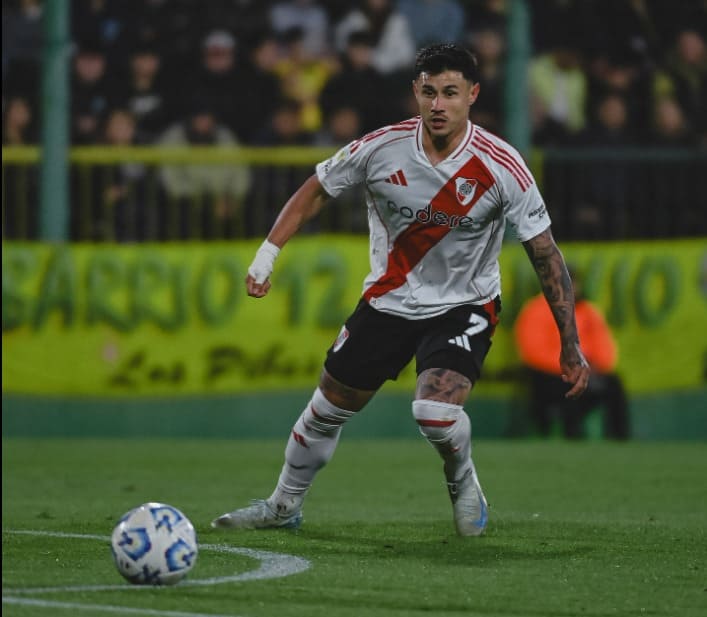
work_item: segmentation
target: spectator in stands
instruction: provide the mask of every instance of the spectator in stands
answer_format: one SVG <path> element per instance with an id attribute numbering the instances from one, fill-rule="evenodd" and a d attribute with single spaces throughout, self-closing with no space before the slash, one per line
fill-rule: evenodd
<path id="1" fill-rule="evenodd" d="M 677 4 L 686 4 L 693 1 L 671 3 L 660 0 L 615 0 L 611 2 L 587 2 L 577 12 L 584 26 L 587 51 L 590 55 L 626 58 L 630 58 L 635 66 L 647 65 L 661 55 L 665 43 L 663 29 L 670 20 L 681 12 Z"/>
<path id="2" fill-rule="evenodd" d="M 210 32 L 214 22 L 219 29 L 228 27 L 222 21 L 206 22 L 201 18 L 208 13 L 208 9 L 224 3 L 163 0 L 144 0 L 139 3 L 118 0 L 117 4 L 124 5 L 126 9 L 123 18 L 125 23 L 124 30 L 130 34 L 129 40 L 131 48 L 144 45 L 152 46 L 158 53 L 167 67 L 179 67 L 181 80 L 184 78 L 184 67 L 191 67 L 198 60 L 204 32 Z"/>
<path id="3" fill-rule="evenodd" d="M 32 108 L 38 105 L 38 82 L 42 51 L 44 47 L 43 39 L 42 17 L 43 13 L 42 4 L 39 0 L 21 0 L 12 4 L 3 2 L 2 17 L 2 83 L 3 99 L 10 93 L 25 98 Z"/>
<path id="4" fill-rule="evenodd" d="M 687 147 L 695 145 L 696 137 L 688 125 L 684 112 L 676 100 L 671 97 L 662 97 L 656 101 L 653 110 L 651 129 L 648 139 L 648 145 L 663 147 Z"/>
<path id="5" fill-rule="evenodd" d="M 213 112 L 222 124 L 241 139 L 242 122 L 249 122 L 239 112 L 239 105 L 243 95 L 239 90 L 239 86 L 242 82 L 241 72 L 237 66 L 236 45 L 236 38 L 229 32 L 221 29 L 211 31 L 202 39 L 201 54 L 201 60 L 192 83 L 188 90 L 191 93 L 196 93 Z"/>
<path id="6" fill-rule="evenodd" d="M 624 98 L 620 94 L 608 93 L 600 100 L 589 124 L 577 136 L 576 143 L 580 145 L 604 147 L 634 145 L 635 141 L 630 123 L 628 107 Z"/>
<path id="7" fill-rule="evenodd" d="M 192 7 L 190 13 L 198 12 L 201 21 L 205 26 L 205 30 L 216 28 L 224 29 L 234 34 L 239 43 L 239 50 L 245 53 L 249 48 L 246 41 L 256 33 L 263 32 L 271 29 L 270 13 L 273 2 L 260 0 L 229 0 L 198 2 L 188 0 Z M 167 0 L 167 4 L 174 5 L 174 0 Z"/>
<path id="8" fill-rule="evenodd" d="M 509 8 L 508 0 L 465 0 L 461 3 L 464 5 L 466 25 L 465 31 L 474 31 L 492 28 L 502 31 L 505 30 Z M 534 14 L 536 9 L 534 5 L 531 14 Z"/>
<path id="9" fill-rule="evenodd" d="M 298 101 L 301 106 L 301 123 L 304 130 L 311 133 L 317 132 L 322 124 L 322 116 L 319 100 L 320 93 L 334 71 L 334 67 L 329 59 L 324 59 L 311 55 L 304 46 L 303 32 L 298 26 L 283 34 L 283 42 L 285 47 L 283 55 L 274 68 L 280 80 L 281 90 L 285 97 Z"/>
<path id="10" fill-rule="evenodd" d="M 2 230 L 4 239 L 24 240 L 37 238 L 38 167 L 12 164 L 3 160 L 2 175 L 3 207 L 3 219 Z M 28 100 L 20 96 L 11 96 L 4 101 L 2 115 L 2 146 L 20 146 L 36 143 L 32 110 Z"/>
<path id="11" fill-rule="evenodd" d="M 164 77 L 164 72 L 161 56 L 153 45 L 142 45 L 132 50 L 130 55 L 128 71 L 128 79 L 122 91 L 124 98 L 124 106 L 132 113 L 136 126 L 136 138 L 138 142 L 147 143 L 154 141 L 166 128 L 173 120 L 173 101 L 176 95 L 170 89 Z"/>
<path id="12" fill-rule="evenodd" d="M 29 102 L 25 98 L 18 96 L 13 96 L 6 101 L 3 106 L 2 125 L 2 144 L 8 146 L 33 144 L 37 142 L 37 137 L 35 131 L 33 114 Z"/>
<path id="13" fill-rule="evenodd" d="M 584 187 L 584 200 L 575 206 L 569 214 L 571 226 L 576 238 L 588 240 L 602 240 L 618 233 L 621 238 L 629 229 L 629 212 L 631 207 L 630 192 L 630 166 L 624 161 L 600 157 L 586 161 L 583 167 L 585 180 L 577 188 Z M 627 106 L 624 99 L 618 94 L 611 93 L 604 96 L 592 116 L 591 122 L 575 138 L 571 145 L 601 148 L 627 147 L 637 144 L 629 119 Z"/>
<path id="14" fill-rule="evenodd" d="M 504 120 L 502 114 L 504 106 L 505 73 L 504 69 L 505 59 L 505 35 L 500 28 L 490 25 L 484 25 L 478 29 L 470 32 L 469 39 L 471 46 L 477 57 L 479 63 L 480 81 L 483 92 L 471 110 L 471 120 L 496 134 L 502 135 Z"/>
<path id="15" fill-rule="evenodd" d="M 299 185 L 307 175 L 309 168 L 300 166 L 278 166 L 264 165 L 255 168 L 253 174 L 253 189 L 244 215 L 247 235 L 251 236 L 262 230 L 266 224 L 272 224 L 277 216 L 277 205 Z M 285 98 L 279 101 L 267 127 L 255 138 L 254 145 L 271 147 L 282 146 L 303 146 L 312 144 L 313 135 L 302 126 L 301 102 L 293 99 Z"/>
<path id="16" fill-rule="evenodd" d="M 276 69 L 279 59 L 279 45 L 276 36 L 270 31 L 261 31 L 247 40 L 245 44 L 248 50 L 247 55 L 244 59 L 242 74 L 243 83 L 248 91 L 248 95 L 240 98 L 238 113 L 243 120 L 240 124 L 240 134 L 245 142 L 250 143 L 265 129 L 278 103 L 282 96 L 280 80 L 276 73 Z"/>
<path id="17" fill-rule="evenodd" d="M 2 188 L 3 218 L 2 224 L 3 238 L 15 240 L 27 240 L 36 238 L 38 180 L 36 167 L 25 165 L 14 165 L 3 160 L 2 169 Z M 27 99 L 20 96 L 11 96 L 3 103 L 2 118 L 2 146 L 22 146 L 36 143 L 32 110 Z"/>
<path id="18" fill-rule="evenodd" d="M 136 145 L 137 130 L 135 117 L 129 110 L 119 108 L 111 111 L 108 116 L 105 126 L 103 144 L 119 147 L 127 147 Z"/>
<path id="19" fill-rule="evenodd" d="M 114 84 L 107 72 L 107 61 L 106 56 L 99 42 L 92 40 L 87 40 L 80 43 L 73 59 L 73 67 L 71 87 L 72 142 L 76 144 L 90 144 L 98 142 L 102 125 L 110 108 L 115 106 L 118 96 Z"/>
<path id="20" fill-rule="evenodd" d="M 700 143 L 707 144 L 707 47 L 704 36 L 695 28 L 689 27 L 678 32 L 675 42 L 664 63 L 655 76 L 654 87 L 654 94 L 657 99 L 669 96 L 675 98 L 683 109 L 692 128 L 696 133 Z"/>
<path id="21" fill-rule="evenodd" d="M 529 83 L 533 120 L 533 139 L 536 144 L 543 145 L 565 144 L 585 126 L 585 108 L 587 100 L 587 78 L 580 62 L 580 55 L 567 36 L 557 40 L 551 51 L 532 58 L 529 68 Z"/>
<path id="22" fill-rule="evenodd" d="M 460 3 L 456 0 L 398 0 L 397 5 L 398 10 L 408 20 L 415 47 L 419 48 L 430 44 L 446 42 L 453 43 L 462 43 L 464 39 L 465 13 Z"/>
<path id="23" fill-rule="evenodd" d="M 3 74 L 7 67 L 5 63 L 11 63 L 16 60 L 27 60 L 38 65 L 41 61 L 41 54 L 43 46 L 43 30 L 42 25 L 43 9 L 41 0 L 19 0 L 14 2 L 3 3 L 2 37 L 2 52 Z"/>
<path id="24" fill-rule="evenodd" d="M 128 26 L 128 21 L 131 10 L 135 8 L 131 3 L 122 1 L 100 0 L 92 1 L 75 1 L 71 2 L 72 37 L 76 40 L 92 40 L 96 46 L 100 47 L 111 72 L 113 67 L 119 66 L 124 60 L 129 48 L 129 42 L 134 34 Z"/>
<path id="25" fill-rule="evenodd" d="M 238 228 L 240 211 L 244 197 L 249 189 L 251 180 L 250 169 L 241 165 L 221 165 L 191 163 L 183 165 L 165 165 L 161 168 L 160 177 L 168 198 L 167 209 L 176 211 L 180 219 L 179 230 L 166 229 L 167 236 L 172 237 L 176 232 L 184 238 L 200 238 L 231 237 Z M 199 98 L 192 103 L 191 112 L 186 120 L 175 124 L 164 133 L 158 143 L 163 146 L 202 146 L 237 147 L 239 143 L 236 137 L 228 127 L 220 123 L 208 100 Z"/>
<path id="26" fill-rule="evenodd" d="M 322 221 L 308 223 L 309 229 L 316 228 L 334 229 L 354 233 L 368 233 L 368 224 L 366 212 L 358 206 L 365 201 L 365 187 L 359 186 L 346 191 L 341 195 L 331 200 L 322 216 Z M 342 106 L 330 109 L 325 116 L 324 128 L 315 135 L 314 144 L 318 146 L 334 146 L 340 148 L 358 139 L 364 134 L 361 115 L 356 108 L 342 104 Z"/>
<path id="27" fill-rule="evenodd" d="M 336 146 L 341 147 L 357 139 L 367 131 L 362 130 L 363 122 L 360 112 L 353 106 L 342 105 L 342 106 L 330 108 L 326 113 L 325 118 L 325 123 L 323 129 L 316 134 L 314 144 L 321 146 Z"/>
<path id="28" fill-rule="evenodd" d="M 306 145 L 312 142 L 312 134 L 304 128 L 302 121 L 302 106 L 300 102 L 294 99 L 284 98 L 278 102 L 267 126 L 255 139 L 256 145 L 269 146 L 296 145 Z"/>
<path id="29" fill-rule="evenodd" d="M 372 64 L 379 72 L 385 75 L 410 71 L 414 63 L 416 48 L 409 22 L 405 16 L 397 10 L 393 0 L 362 0 L 360 7 L 355 7 L 343 17 L 335 27 L 335 41 L 337 52 L 344 53 L 351 32 L 366 30 L 371 33 L 374 48 Z M 406 76 L 408 84 L 410 79 Z"/>
<path id="30" fill-rule="evenodd" d="M 114 239 L 120 241 L 133 241 L 149 239 L 153 231 L 148 223 L 151 218 L 146 210 L 147 179 L 145 166 L 140 163 L 128 162 L 96 167 L 92 185 L 100 192 L 92 204 L 96 211 L 94 220 L 98 222 L 99 232 L 96 239 Z M 115 109 L 109 113 L 105 126 L 103 143 L 110 146 L 123 147 L 136 145 L 137 133 L 136 119 L 132 113 L 126 109 Z"/>
<path id="31" fill-rule="evenodd" d="M 561 423 L 564 436 L 570 440 L 585 437 L 584 423 L 588 414 L 601 404 L 603 410 L 603 435 L 609 439 L 626 440 L 630 435 L 628 404 L 622 381 L 616 370 L 618 357 L 616 341 L 601 312 L 582 295 L 581 283 L 575 270 L 569 268 L 575 292 L 575 308 L 578 332 L 581 348 L 593 371 L 583 397 L 579 399 L 569 399 L 565 397 L 567 384 L 562 377 L 558 359 L 560 355 L 560 340 L 554 319 L 542 294 L 531 299 L 523 306 L 515 324 L 514 331 L 521 360 L 527 369 L 529 378 L 530 416 L 540 434 L 544 436 L 550 436 L 555 419 Z"/>
<path id="32" fill-rule="evenodd" d="M 331 114 L 333 110 L 348 107 L 356 109 L 362 123 L 362 133 L 366 133 L 391 122 L 400 117 L 399 109 L 393 109 L 393 116 L 387 108 L 396 106 L 379 104 L 382 99 L 389 101 L 395 99 L 387 81 L 375 68 L 372 63 L 373 51 L 371 34 L 365 30 L 350 33 L 345 52 L 341 56 L 341 70 L 330 78 L 320 95 L 320 104 L 325 115 Z"/>
<path id="33" fill-rule="evenodd" d="M 613 49 L 599 51 L 593 55 L 588 65 L 588 106 L 591 114 L 595 112 L 608 95 L 614 94 L 620 97 L 625 105 L 628 121 L 634 128 L 645 127 L 650 124 L 651 76 L 649 61 L 645 55 L 633 52 L 628 45 L 621 47 L 616 44 Z"/>
<path id="34" fill-rule="evenodd" d="M 294 28 L 300 29 L 302 33 L 301 43 L 304 50 L 309 57 L 323 59 L 329 55 L 329 25 L 328 14 L 320 4 L 314 0 L 283 0 L 274 4 L 270 11 L 270 23 L 273 30 L 279 35 L 283 35 Z"/>

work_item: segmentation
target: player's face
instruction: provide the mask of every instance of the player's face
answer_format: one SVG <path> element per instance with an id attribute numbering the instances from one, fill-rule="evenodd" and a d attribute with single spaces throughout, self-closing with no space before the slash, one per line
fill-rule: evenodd
<path id="1" fill-rule="evenodd" d="M 413 82 L 414 93 L 419 107 L 421 117 L 426 129 L 434 140 L 451 140 L 465 130 L 470 107 L 477 98 L 479 90 L 479 84 L 472 84 L 464 78 L 461 72 L 455 71 L 445 71 L 435 76 L 424 72 Z"/>

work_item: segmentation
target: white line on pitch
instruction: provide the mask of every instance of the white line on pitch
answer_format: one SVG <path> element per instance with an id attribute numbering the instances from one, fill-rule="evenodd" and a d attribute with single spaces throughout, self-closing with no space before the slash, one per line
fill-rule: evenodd
<path id="1" fill-rule="evenodd" d="M 96 612 L 100 612 L 165 617 L 244 617 L 244 616 L 207 613 L 199 613 L 176 611 L 141 608 L 135 608 L 107 605 L 52 601 L 34 599 L 3 596 L 2 600 L 3 604 L 7 604 L 45 608 L 76 610 L 88 610 Z"/>
<path id="2" fill-rule="evenodd" d="M 200 586 L 279 578 L 299 573 L 308 569 L 312 565 L 309 561 L 303 558 L 285 554 L 218 544 L 199 544 L 199 549 L 225 553 L 239 554 L 259 561 L 260 565 L 257 569 L 226 576 L 201 579 L 190 579 L 180 582 L 177 586 Z M 122 584 L 113 585 L 86 585 L 5 589 L 7 593 L 26 595 L 60 592 L 122 591 L 128 589 L 132 590 L 155 589 L 155 586 L 141 586 Z M 3 530 L 3 533 L 51 537 L 100 540 L 107 542 L 111 541 L 108 536 L 34 530 Z"/>

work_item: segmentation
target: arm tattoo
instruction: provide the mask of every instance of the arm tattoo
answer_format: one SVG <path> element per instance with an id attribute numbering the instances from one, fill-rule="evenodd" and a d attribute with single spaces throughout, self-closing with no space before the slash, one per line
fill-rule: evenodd
<path id="1" fill-rule="evenodd" d="M 417 387 L 415 395 L 415 399 L 430 399 L 460 405 L 464 403 L 472 387 L 471 381 L 463 375 L 455 371 L 448 369 L 427 369 L 421 372 L 417 381 Z"/>
<path id="2" fill-rule="evenodd" d="M 550 230 L 548 229 L 537 236 L 523 243 L 525 249 L 535 270 L 542 288 L 543 293 L 551 309 L 558 327 L 563 345 L 579 342 L 575 320 L 575 300 L 571 281 L 562 255 L 555 242 Z"/>

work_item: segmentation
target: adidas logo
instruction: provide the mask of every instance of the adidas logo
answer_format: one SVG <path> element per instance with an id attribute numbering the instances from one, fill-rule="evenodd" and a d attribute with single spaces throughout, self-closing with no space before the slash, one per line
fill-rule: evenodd
<path id="1" fill-rule="evenodd" d="M 471 351 L 470 342 L 470 337 L 471 337 L 483 331 L 487 328 L 489 323 L 486 318 L 476 313 L 471 313 L 469 320 L 470 326 L 460 335 L 449 339 L 448 343 L 459 347 L 467 351 Z"/>
<path id="2" fill-rule="evenodd" d="M 397 185 L 407 186 L 408 184 L 404 174 L 402 170 L 398 170 L 398 171 L 385 180 L 385 182 Z"/>
<path id="3" fill-rule="evenodd" d="M 448 341 L 450 344 L 455 345 L 464 349 L 467 351 L 471 351 L 471 349 L 469 341 L 469 337 L 465 334 L 458 336 L 452 338 Z"/>

